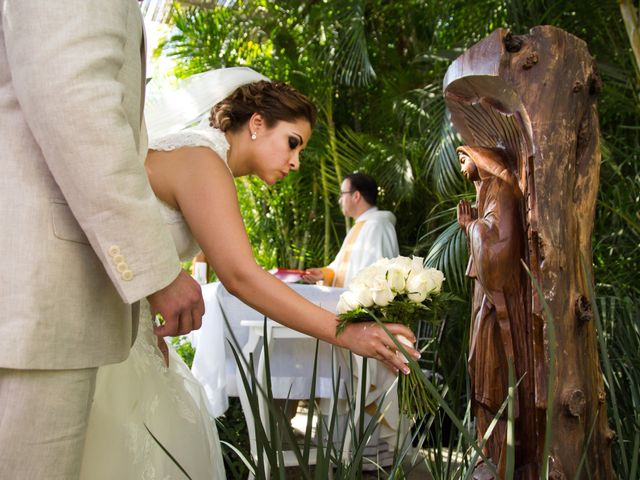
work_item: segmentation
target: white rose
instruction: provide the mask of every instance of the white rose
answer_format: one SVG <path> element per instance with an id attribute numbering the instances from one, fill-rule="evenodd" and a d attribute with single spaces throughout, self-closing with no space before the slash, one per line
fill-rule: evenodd
<path id="1" fill-rule="evenodd" d="M 351 282 L 349 288 L 353 293 L 357 301 L 364 307 L 369 307 L 373 306 L 373 299 L 371 291 L 369 285 L 359 279 L 358 281 Z"/>
<path id="2" fill-rule="evenodd" d="M 411 260 L 409 257 L 399 256 L 392 259 L 390 267 L 399 269 L 404 272 L 404 277 L 405 275 L 405 279 L 411 270 Z"/>
<path id="3" fill-rule="evenodd" d="M 412 259 L 411 263 L 411 267 L 412 271 L 418 272 L 424 269 L 424 258 L 422 257 L 415 257 L 415 255 Z"/>
<path id="4" fill-rule="evenodd" d="M 386 267 L 378 266 L 374 264 L 367 267 L 360 271 L 358 275 L 349 283 L 349 288 L 353 282 L 358 282 L 371 287 L 373 283 L 373 279 L 376 277 L 383 276 L 386 272 Z"/>
<path id="5" fill-rule="evenodd" d="M 346 291 L 341 294 L 337 306 L 337 313 L 340 314 L 346 313 L 361 306 L 355 295 L 352 291 Z"/>
<path id="6" fill-rule="evenodd" d="M 442 289 L 443 281 L 444 283 L 445 278 L 443 273 L 437 269 L 433 268 L 428 268 L 427 271 L 431 279 L 431 284 L 430 289 L 428 292 L 429 294 L 434 293 L 440 293 Z"/>
<path id="7" fill-rule="evenodd" d="M 444 275 L 439 270 L 432 268 L 428 268 L 416 273 L 412 272 L 407 281 L 408 298 L 415 303 L 419 303 L 425 300 L 428 295 L 441 292 Z"/>
<path id="8" fill-rule="evenodd" d="M 372 264 L 371 266 L 378 267 L 386 267 L 391 264 L 393 260 L 384 257 L 380 259 Z"/>
<path id="9" fill-rule="evenodd" d="M 389 304 L 394 298 L 395 294 L 390 287 L 384 278 L 376 277 L 374 281 L 373 285 L 371 289 L 372 297 L 375 304 L 379 306 L 385 306 Z"/>
<path id="10" fill-rule="evenodd" d="M 394 266 L 403 267 L 403 266 L 407 267 L 411 265 L 411 258 L 403 256 L 398 256 L 391 260 L 391 262 Z"/>
<path id="11" fill-rule="evenodd" d="M 426 270 L 415 273 L 413 271 L 409 276 L 406 287 L 409 300 L 415 303 L 420 303 L 425 300 L 429 291 L 429 286 L 431 283 L 430 276 Z"/>
<path id="12" fill-rule="evenodd" d="M 405 279 L 407 274 L 403 269 L 393 266 L 387 272 L 386 278 L 389 286 L 394 292 L 398 293 L 402 293 L 405 288 Z"/>

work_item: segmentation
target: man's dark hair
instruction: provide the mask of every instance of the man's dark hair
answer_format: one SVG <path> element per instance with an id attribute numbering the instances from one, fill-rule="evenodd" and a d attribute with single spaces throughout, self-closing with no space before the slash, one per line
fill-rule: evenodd
<path id="1" fill-rule="evenodd" d="M 347 175 L 344 179 L 349 179 L 352 191 L 358 191 L 370 205 L 375 206 L 377 202 L 378 192 L 377 184 L 374 178 L 364 173 L 356 172 Z"/>

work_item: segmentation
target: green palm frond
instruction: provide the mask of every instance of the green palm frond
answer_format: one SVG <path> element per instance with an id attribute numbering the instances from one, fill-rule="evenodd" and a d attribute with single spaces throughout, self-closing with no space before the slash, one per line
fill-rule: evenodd
<path id="1" fill-rule="evenodd" d="M 406 156 L 407 152 L 402 143 L 391 145 L 386 144 L 370 135 L 356 132 L 348 128 L 340 131 L 339 137 L 342 157 L 347 165 L 351 166 L 351 171 L 358 170 L 364 171 L 373 176 L 383 191 L 383 197 L 387 197 L 399 202 L 403 197 L 410 196 L 413 188 L 413 177 L 410 165 Z"/>
<path id="2" fill-rule="evenodd" d="M 346 173 L 350 173 L 363 167 L 363 161 L 371 151 L 371 147 L 365 134 L 358 133 L 347 127 L 337 132 L 337 138 L 339 157 Z"/>
<path id="3" fill-rule="evenodd" d="M 423 172 L 434 185 L 440 198 L 446 198 L 464 191 L 462 178 L 459 172 L 459 166 L 455 149 L 460 143 L 450 122 L 439 85 L 431 84 L 421 89 L 411 90 L 398 109 L 398 114 L 406 130 L 420 136 L 423 152 Z"/>
<path id="4" fill-rule="evenodd" d="M 431 141 L 425 154 L 425 158 L 427 169 L 433 172 L 432 175 L 435 179 L 437 191 L 441 196 L 445 198 L 453 194 L 458 193 L 461 189 L 461 180 L 460 169 L 458 159 L 456 152 L 456 148 L 460 143 L 448 118 L 442 121 L 438 135 L 431 138 Z"/>
<path id="5" fill-rule="evenodd" d="M 447 279 L 447 283 L 452 292 L 459 294 L 464 294 L 467 290 L 467 280 L 465 274 L 466 269 L 467 247 L 467 241 L 464 233 L 455 220 L 444 228 L 433 243 L 426 257 L 425 261 L 426 265 L 441 270 Z"/>
<path id="6" fill-rule="evenodd" d="M 370 60 L 369 56 L 365 26 L 365 9 L 363 0 L 344 3 L 344 10 L 337 16 L 336 21 L 338 28 L 338 42 L 333 55 L 333 75 L 336 82 L 344 85 L 362 87 L 369 85 L 375 79 L 376 74 Z"/>

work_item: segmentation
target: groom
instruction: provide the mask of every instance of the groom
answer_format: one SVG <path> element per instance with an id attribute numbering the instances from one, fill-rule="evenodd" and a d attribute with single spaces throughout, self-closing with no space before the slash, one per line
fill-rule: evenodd
<path id="1" fill-rule="evenodd" d="M 0 479 L 72 479 L 78 477 L 87 420 L 98 366 L 126 359 L 137 324 L 136 301 L 147 296 L 153 312 L 161 313 L 167 323 L 155 332 L 160 335 L 183 333 L 199 327 L 204 308 L 198 284 L 181 270 L 172 239 L 164 225 L 143 167 L 147 147 L 145 129 L 141 126 L 144 82 L 144 50 L 142 44 L 142 20 L 136 0 L 67 0 L 58 3 L 39 0 L 0 0 L 0 235 L 0 414 Z"/>

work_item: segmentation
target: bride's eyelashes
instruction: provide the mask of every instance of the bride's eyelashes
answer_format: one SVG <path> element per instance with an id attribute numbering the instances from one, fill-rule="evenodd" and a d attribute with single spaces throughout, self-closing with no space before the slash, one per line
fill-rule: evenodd
<path id="1" fill-rule="evenodd" d="M 289 140 L 289 146 L 291 150 L 293 150 L 297 148 L 302 142 L 298 137 L 293 136 L 289 136 L 288 142 Z"/>

